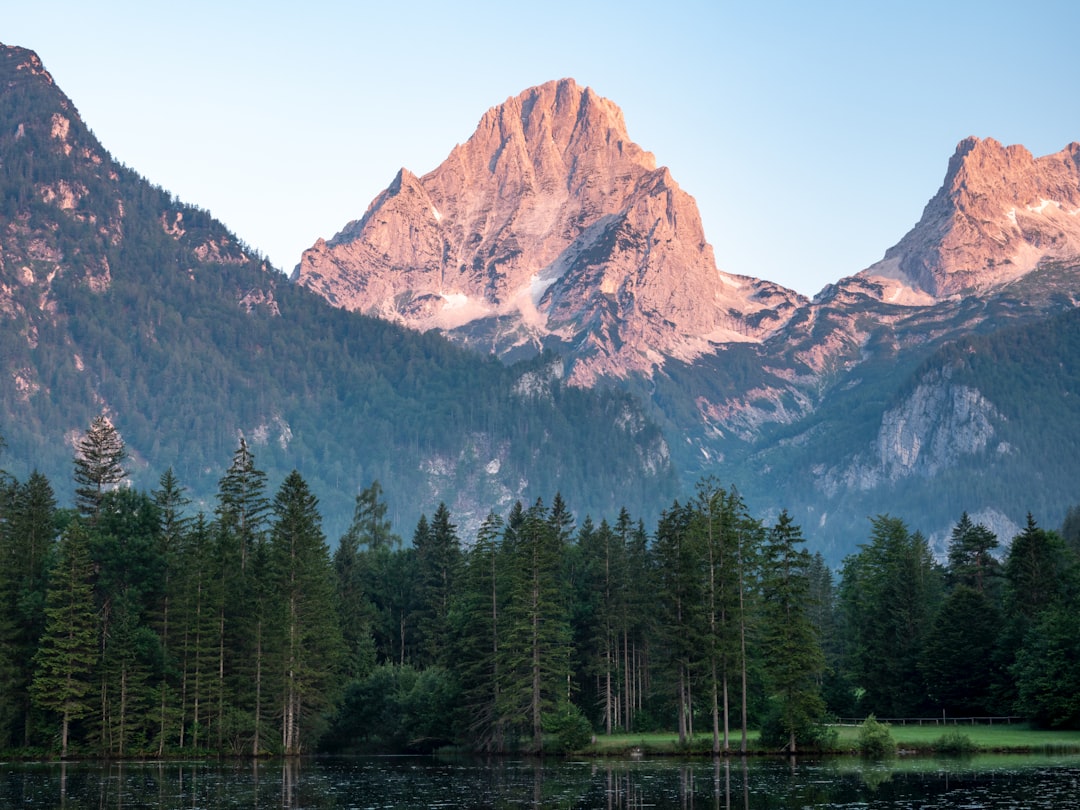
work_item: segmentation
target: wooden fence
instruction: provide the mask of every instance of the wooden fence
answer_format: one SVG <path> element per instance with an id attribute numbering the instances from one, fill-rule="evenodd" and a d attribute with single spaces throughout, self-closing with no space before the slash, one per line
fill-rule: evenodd
<path id="1" fill-rule="evenodd" d="M 992 716 L 970 717 L 941 717 L 875 718 L 878 722 L 901 726 L 914 725 L 922 726 L 985 725 L 1023 723 L 1027 722 L 1027 718 L 1022 716 Z M 837 718 L 829 725 L 850 726 L 860 726 L 867 718 Z"/>

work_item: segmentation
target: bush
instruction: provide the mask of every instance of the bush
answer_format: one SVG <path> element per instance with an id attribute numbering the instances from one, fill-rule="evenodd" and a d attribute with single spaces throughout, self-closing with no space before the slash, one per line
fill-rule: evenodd
<path id="1" fill-rule="evenodd" d="M 789 743 L 789 732 L 784 726 L 782 708 L 778 701 L 771 700 L 765 715 L 760 724 L 760 741 L 764 747 L 785 750 Z M 795 729 L 796 743 L 800 749 L 830 750 L 836 747 L 838 736 L 836 730 L 818 722 L 805 720 Z"/>
<path id="2" fill-rule="evenodd" d="M 969 736 L 958 731 L 952 731 L 944 734 L 931 744 L 935 753 L 953 755 L 960 755 L 971 754 L 976 750 L 976 746 Z"/>
<path id="3" fill-rule="evenodd" d="M 889 725 L 878 722 L 874 716 L 870 714 L 860 727 L 858 740 L 860 753 L 863 757 L 875 759 L 882 759 L 894 756 L 897 749 L 897 745 L 891 734 Z"/>
<path id="4" fill-rule="evenodd" d="M 592 740 L 593 732 L 591 725 L 580 709 L 570 701 L 562 701 L 554 711 L 543 716 L 543 723 L 544 731 L 555 738 L 555 748 L 560 752 L 567 752 L 578 751 L 586 747 Z"/>

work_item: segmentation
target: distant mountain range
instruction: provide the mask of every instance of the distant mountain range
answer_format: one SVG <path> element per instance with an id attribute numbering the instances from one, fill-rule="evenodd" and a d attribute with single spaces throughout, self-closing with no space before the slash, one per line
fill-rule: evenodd
<path id="1" fill-rule="evenodd" d="M 605 516 L 625 503 L 649 519 L 707 473 L 736 486 L 762 517 L 788 507 L 815 545 L 837 560 L 867 535 L 868 516 L 887 511 L 940 539 L 965 509 L 1009 539 L 1028 511 L 1052 527 L 1080 497 L 1080 361 L 1080 145 L 1037 160 L 1022 147 L 971 138 L 961 142 L 920 221 L 880 262 L 807 298 L 777 284 L 719 271 L 694 202 L 652 155 L 631 141 L 616 105 L 567 79 L 532 88 L 485 113 L 472 137 L 423 178 L 403 169 L 360 217 L 302 254 L 289 282 L 253 257 L 223 226 L 111 161 L 30 51 L 5 47 L 0 77 L 3 208 L 0 212 L 0 331 L 4 370 L 0 431 L 9 441 L 4 466 L 21 470 L 39 452 L 50 475 L 67 474 L 70 447 L 47 451 L 107 408 L 151 475 L 188 458 L 189 485 L 208 498 L 239 434 L 259 439 L 272 470 L 301 466 L 340 523 L 355 490 L 378 476 L 392 499 L 397 492 L 399 526 L 442 498 L 468 524 L 520 497 L 551 497 L 558 488 L 579 515 Z"/>

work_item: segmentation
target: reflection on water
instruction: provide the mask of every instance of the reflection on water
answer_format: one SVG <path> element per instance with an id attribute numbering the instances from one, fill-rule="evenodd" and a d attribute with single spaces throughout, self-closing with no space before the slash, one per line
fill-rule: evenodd
<path id="1" fill-rule="evenodd" d="M 821 760 L 761 759 L 587 761 L 431 758 L 372 758 L 265 761 L 221 764 L 204 762 L 0 764 L 0 808 L 190 808 L 200 810 L 227 808 L 389 808 L 524 807 L 632 809 L 639 808 L 758 808 L 856 807 L 927 808 L 1080 807 L 1080 756 L 987 756 L 962 760 L 904 759 L 882 765 L 846 758 Z"/>

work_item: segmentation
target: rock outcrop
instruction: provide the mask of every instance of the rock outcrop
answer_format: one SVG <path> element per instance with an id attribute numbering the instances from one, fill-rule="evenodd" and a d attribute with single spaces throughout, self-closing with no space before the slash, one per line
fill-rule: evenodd
<path id="1" fill-rule="evenodd" d="M 1002 146 L 997 140 L 969 137 L 961 142 L 952 156 L 943 186 L 928 203 L 918 224 L 885 254 L 884 258 L 860 275 L 898 280 L 937 299 L 960 293 L 980 291 L 1017 279 L 1047 261 L 1072 261 L 1080 257 L 1080 144 L 1074 142 L 1058 153 L 1036 158 L 1022 145 Z"/>
<path id="2" fill-rule="evenodd" d="M 798 295 L 777 285 L 719 272 L 694 201 L 650 154 L 629 139 L 620 108 L 568 78 L 533 88 L 488 111 L 467 143 L 457 146 L 440 166 L 420 179 L 403 168 L 388 188 L 375 199 L 363 217 L 305 252 L 292 278 L 344 308 L 392 319 L 422 330 L 437 328 L 485 351 L 506 355 L 523 348 L 555 347 L 571 361 L 570 378 L 585 385 L 600 375 L 649 374 L 668 357 L 693 358 L 721 342 L 756 340 L 775 331 L 803 301 Z"/>

